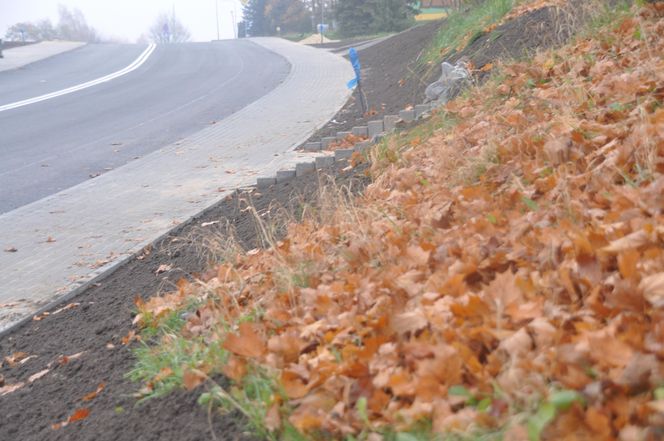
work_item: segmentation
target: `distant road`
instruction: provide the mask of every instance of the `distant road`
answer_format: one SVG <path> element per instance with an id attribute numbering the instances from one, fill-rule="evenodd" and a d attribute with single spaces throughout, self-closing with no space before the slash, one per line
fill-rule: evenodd
<path id="1" fill-rule="evenodd" d="M 287 76 L 290 66 L 284 59 L 250 41 L 234 41 L 158 46 L 142 66 L 129 73 L 102 84 L 44 101 L 0 112 L 0 213 L 6 212 L 77 184 L 191 134 L 237 111 L 274 88 Z M 0 107 L 75 86 L 118 71 L 130 65 L 146 50 L 147 45 L 89 45 L 37 62 L 16 70 L 0 72 Z"/>

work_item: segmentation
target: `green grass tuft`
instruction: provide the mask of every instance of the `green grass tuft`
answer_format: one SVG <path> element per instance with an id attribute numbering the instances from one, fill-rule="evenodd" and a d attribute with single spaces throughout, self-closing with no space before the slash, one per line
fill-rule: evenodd
<path id="1" fill-rule="evenodd" d="M 469 43 L 482 36 L 485 28 L 497 22 L 510 12 L 515 4 L 515 0 L 487 0 L 480 4 L 467 10 L 458 11 L 451 13 L 441 26 L 421 60 L 422 64 L 436 64 L 457 51 L 464 42 Z"/>

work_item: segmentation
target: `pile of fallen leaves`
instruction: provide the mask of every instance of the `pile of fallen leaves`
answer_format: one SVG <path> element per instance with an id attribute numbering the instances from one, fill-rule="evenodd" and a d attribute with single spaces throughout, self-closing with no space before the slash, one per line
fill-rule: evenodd
<path id="1" fill-rule="evenodd" d="M 433 117 L 457 122 L 424 142 L 400 146 L 398 136 L 378 149 L 388 149 L 374 166 L 382 171 L 361 198 L 327 195 L 316 215 L 290 226 L 288 237 L 267 250 L 253 250 L 219 266 L 199 284 L 181 284 L 178 292 L 142 304 L 138 320 L 158 317 L 197 298 L 200 306 L 188 316 L 181 334 L 185 338 L 223 347 L 230 355 L 223 366 L 202 363 L 186 375 L 189 380 L 221 371 L 240 385 L 246 377 L 260 371 L 276 379 L 277 386 L 265 404 L 264 426 L 277 433 L 288 425 L 313 438 L 341 438 L 352 434 L 379 441 L 387 431 L 405 431 L 424 420 L 435 433 L 505 430 L 505 439 L 662 439 L 664 430 L 664 6 L 658 3 L 646 6 L 598 33 L 556 52 L 538 55 L 533 61 L 502 66 L 500 83 L 491 82 Z"/>

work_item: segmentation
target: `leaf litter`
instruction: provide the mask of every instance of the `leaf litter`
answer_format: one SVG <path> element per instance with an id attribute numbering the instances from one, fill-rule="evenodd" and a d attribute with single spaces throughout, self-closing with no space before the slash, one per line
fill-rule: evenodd
<path id="1" fill-rule="evenodd" d="M 378 441 L 388 432 L 406 431 L 427 420 L 433 433 L 504 430 L 506 439 L 656 439 L 664 431 L 664 115 L 664 3 L 643 6 L 604 29 L 557 51 L 538 54 L 533 61 L 491 67 L 502 74 L 501 85 L 489 84 L 449 104 L 435 117 L 455 121 L 451 128 L 437 130 L 429 140 L 400 143 L 396 136 L 383 146 L 391 151 L 373 158 L 374 181 L 360 197 L 337 196 L 326 216 L 311 216 L 289 226 L 286 238 L 267 249 L 241 254 L 219 265 L 198 283 L 180 282 L 177 291 L 139 303 L 135 324 L 146 325 L 197 302 L 195 313 L 188 314 L 179 336 L 199 344 L 221 346 L 229 355 L 224 365 L 202 362 L 186 374 L 187 389 L 196 387 L 212 374 L 223 372 L 241 388 L 244 380 L 261 371 L 277 383 L 263 404 L 262 425 L 277 435 L 293 428 L 315 440 L 359 436 Z M 173 342 L 169 333 L 161 344 Z"/>

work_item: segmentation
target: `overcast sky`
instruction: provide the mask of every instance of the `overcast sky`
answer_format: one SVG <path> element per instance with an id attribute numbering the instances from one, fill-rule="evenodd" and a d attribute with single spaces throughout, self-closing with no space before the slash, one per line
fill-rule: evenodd
<path id="1" fill-rule="evenodd" d="M 215 14 L 215 0 L 0 0 L 0 38 L 3 38 L 8 28 L 15 23 L 25 21 L 35 21 L 49 17 L 55 24 L 57 20 L 57 9 L 59 4 L 80 9 L 86 17 L 88 23 L 94 27 L 105 37 L 117 37 L 126 39 L 132 42 L 148 29 L 160 12 L 171 12 L 175 6 L 175 16 L 191 31 L 193 41 L 208 41 L 216 38 L 217 32 Z M 220 35 L 221 39 L 234 38 L 231 11 L 236 11 L 237 17 L 241 17 L 242 6 L 239 0 L 217 0 L 219 9 Z"/>

